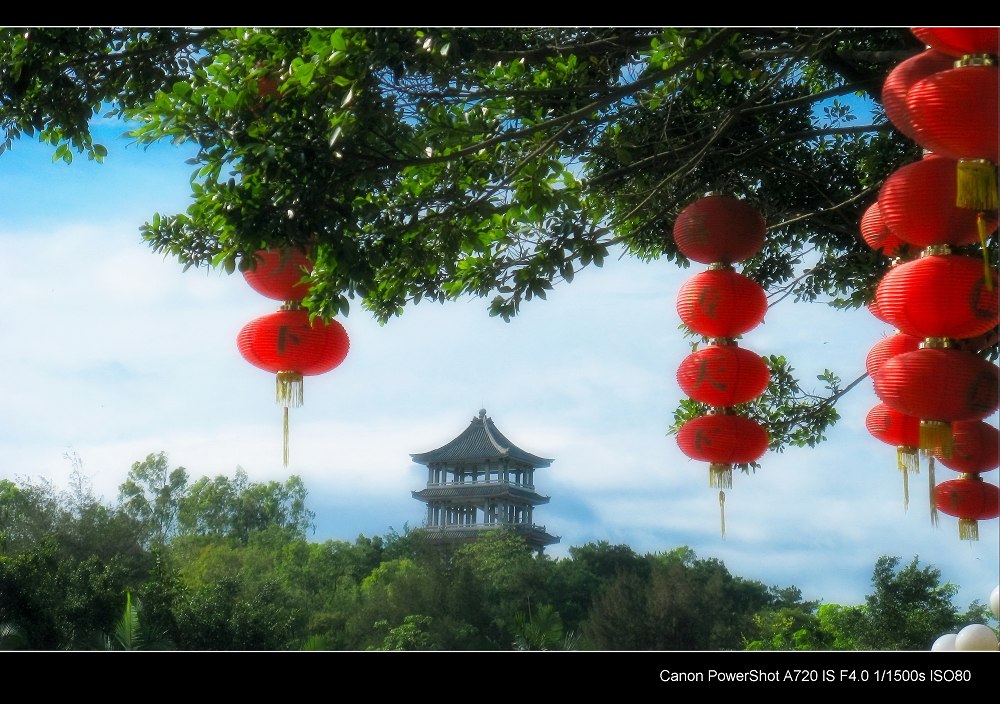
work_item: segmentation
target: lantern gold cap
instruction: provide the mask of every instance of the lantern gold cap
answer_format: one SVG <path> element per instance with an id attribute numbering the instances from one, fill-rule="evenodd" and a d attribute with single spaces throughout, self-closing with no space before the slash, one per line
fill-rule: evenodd
<path id="1" fill-rule="evenodd" d="M 920 343 L 920 348 L 929 348 L 946 349 L 952 347 L 952 339 L 945 337 L 929 337 L 924 339 L 924 341 Z"/>
<path id="2" fill-rule="evenodd" d="M 966 54 L 954 62 L 954 67 L 958 68 L 970 66 L 992 66 L 996 65 L 996 61 L 992 55 L 985 53 L 978 53 L 976 54 Z"/>

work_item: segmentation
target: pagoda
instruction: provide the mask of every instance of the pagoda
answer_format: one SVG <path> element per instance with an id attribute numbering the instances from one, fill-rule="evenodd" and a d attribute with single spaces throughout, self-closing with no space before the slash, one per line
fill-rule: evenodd
<path id="1" fill-rule="evenodd" d="M 520 535 L 531 548 L 541 553 L 546 545 L 559 542 L 559 537 L 548 534 L 544 527 L 533 523 L 533 507 L 549 502 L 549 497 L 536 493 L 534 485 L 534 469 L 550 466 L 553 460 L 540 457 L 517 447 L 505 437 L 482 408 L 462 433 L 446 444 L 436 449 L 410 455 L 414 462 L 427 467 L 427 484 L 425 489 L 411 492 L 413 497 L 427 504 L 426 520 L 419 530 L 429 539 L 457 542 L 474 540 L 486 531 L 508 526 Z"/>

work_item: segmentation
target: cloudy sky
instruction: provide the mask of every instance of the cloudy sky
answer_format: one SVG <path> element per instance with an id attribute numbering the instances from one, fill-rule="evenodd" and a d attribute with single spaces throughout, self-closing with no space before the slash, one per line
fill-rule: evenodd
<path id="1" fill-rule="evenodd" d="M 706 465 L 686 458 L 666 431 L 681 395 L 674 373 L 690 349 L 678 329 L 675 301 L 679 286 L 703 266 L 679 270 L 668 263 L 610 259 L 602 269 L 585 270 L 542 301 L 531 301 L 510 324 L 487 316 L 485 299 L 418 305 L 382 327 L 359 306 L 343 321 L 352 341 L 346 362 L 328 374 L 305 379 L 305 406 L 291 410 L 290 466 L 282 466 L 281 408 L 274 404 L 273 376 L 246 363 L 236 349 L 235 336 L 245 323 L 276 308 L 276 302 L 254 293 L 239 274 L 188 270 L 146 248 L 138 228 L 156 212 L 172 214 L 188 207 L 189 150 L 163 145 L 144 150 L 119 139 L 121 124 L 101 125 L 98 135 L 111 151 L 105 163 L 52 164 L 50 149 L 25 140 L 0 157 L 0 236 L 3 399 L 0 409 L 0 478 L 48 479 L 66 489 L 75 455 L 96 494 L 113 503 L 132 463 L 162 450 L 193 479 L 244 470 L 254 482 L 302 477 L 316 518 L 315 540 L 348 540 L 421 525 L 425 507 L 409 495 L 426 483 L 426 468 L 411 463 L 410 454 L 437 448 L 461 432 L 481 408 L 521 448 L 556 461 L 535 473 L 536 488 L 552 500 L 536 510 L 535 520 L 562 540 L 547 553 L 562 558 L 570 547 L 596 541 L 628 545 L 642 554 L 689 546 L 700 558 L 719 558 L 733 574 L 776 586 L 798 586 L 805 598 L 843 604 L 863 603 L 878 556 L 891 555 L 939 568 L 942 580 L 959 586 L 957 605 L 986 600 L 998 581 L 998 521 L 980 522 L 980 541 L 959 541 L 957 519 L 943 514 L 933 527 L 927 503 L 926 464 L 911 481 L 909 509 L 904 509 L 895 449 L 874 439 L 865 429 L 865 414 L 878 402 L 867 379 L 839 402 L 842 420 L 820 447 L 766 453 L 756 475 L 737 474 L 726 501 L 726 535 L 720 535 L 718 493 L 708 486 Z M 892 330 L 864 310 L 847 312 L 785 300 L 770 310 L 764 324 L 745 335 L 741 345 L 762 354 L 784 354 L 807 384 L 828 367 L 847 383 L 863 373 L 868 349 Z M 938 481 L 955 476 L 939 466 Z"/>

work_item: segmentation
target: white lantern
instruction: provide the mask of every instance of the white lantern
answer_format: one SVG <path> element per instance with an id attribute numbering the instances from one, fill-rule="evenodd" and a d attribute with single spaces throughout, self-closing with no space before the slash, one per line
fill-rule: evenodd
<path id="1" fill-rule="evenodd" d="M 955 646 L 956 650 L 965 651 L 997 651 L 1000 644 L 994 631 L 988 626 L 981 624 L 971 624 L 961 629 L 957 635 L 955 641 Z"/>
<path id="2" fill-rule="evenodd" d="M 945 651 L 952 651 L 956 650 L 956 642 L 957 634 L 949 633 L 941 636 L 934 641 L 931 650 L 936 652 Z"/>
<path id="3" fill-rule="evenodd" d="M 1000 620 L 1000 584 L 991 592 L 990 599 L 990 607 L 994 616 Z"/>

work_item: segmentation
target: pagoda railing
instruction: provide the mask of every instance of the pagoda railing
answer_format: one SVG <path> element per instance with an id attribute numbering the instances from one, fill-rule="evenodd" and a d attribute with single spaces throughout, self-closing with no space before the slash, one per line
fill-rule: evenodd
<path id="1" fill-rule="evenodd" d="M 429 530 L 449 531 L 470 530 L 491 530 L 503 526 L 508 526 L 520 530 L 530 530 L 545 533 L 546 529 L 545 525 L 534 524 L 525 522 L 521 523 L 517 522 L 475 523 L 464 524 L 460 523 L 454 523 L 442 525 L 437 525 L 429 524 L 425 522 L 421 528 Z"/>
<path id="2" fill-rule="evenodd" d="M 508 485 L 533 490 L 536 488 L 533 484 L 525 483 L 521 483 L 509 480 L 500 480 L 487 479 L 476 481 L 459 481 L 427 482 L 427 488 L 440 487 L 475 485 L 488 484 L 497 485 L 495 484 Z"/>

